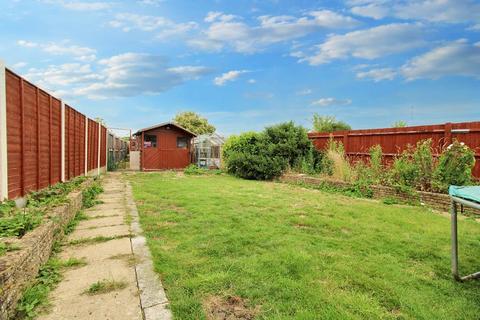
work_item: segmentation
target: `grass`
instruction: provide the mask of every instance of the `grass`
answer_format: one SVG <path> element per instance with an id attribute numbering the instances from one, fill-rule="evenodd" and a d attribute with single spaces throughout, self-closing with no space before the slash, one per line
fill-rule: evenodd
<path id="1" fill-rule="evenodd" d="M 360 199 L 284 184 L 241 180 L 228 176 L 184 176 L 172 173 L 130 175 L 141 221 L 153 257 L 155 269 L 161 276 L 176 319 L 206 319 L 206 311 L 212 312 L 207 301 L 215 300 L 228 301 L 228 297 L 237 297 L 261 319 L 477 319 L 480 312 L 480 291 L 477 282 L 458 283 L 452 280 L 450 272 L 450 226 L 448 218 L 419 207 L 398 206 L 365 199 Z M 461 268 L 464 273 L 477 271 L 479 262 L 480 224 L 463 219 L 459 222 L 460 238 Z"/>
<path id="2" fill-rule="evenodd" d="M 91 295 L 96 295 L 108 293 L 114 291 L 120 290 L 125 288 L 129 285 L 124 281 L 108 280 L 102 280 L 94 283 L 86 290 L 85 289 L 84 294 Z"/>

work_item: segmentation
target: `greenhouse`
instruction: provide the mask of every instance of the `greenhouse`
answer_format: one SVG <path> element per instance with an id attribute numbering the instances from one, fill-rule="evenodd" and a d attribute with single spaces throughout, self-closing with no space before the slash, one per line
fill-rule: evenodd
<path id="1" fill-rule="evenodd" d="M 221 167 L 221 150 L 223 145 L 225 141 L 224 137 L 221 136 L 215 133 L 211 134 L 206 134 L 200 135 L 194 139 L 194 156 L 193 163 L 197 164 L 200 168 L 207 168 L 216 169 Z"/>

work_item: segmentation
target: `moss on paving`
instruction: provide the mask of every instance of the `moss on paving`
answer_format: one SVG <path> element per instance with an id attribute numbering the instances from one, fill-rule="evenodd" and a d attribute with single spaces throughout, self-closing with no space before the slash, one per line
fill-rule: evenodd
<path id="1" fill-rule="evenodd" d="M 237 296 L 248 301 L 250 308 L 259 308 L 258 318 L 266 319 L 477 319 L 480 312 L 480 293 L 478 282 L 458 283 L 452 280 L 450 272 L 450 224 L 448 218 L 419 207 L 388 205 L 375 201 L 358 199 L 283 184 L 242 180 L 227 176 L 181 176 L 174 173 L 129 175 L 140 214 L 140 220 L 153 256 L 156 271 L 160 274 L 176 319 L 205 319 L 205 304 L 211 296 Z M 461 268 L 464 273 L 477 271 L 480 260 L 480 224 L 472 221 L 459 221 L 461 256 Z"/>

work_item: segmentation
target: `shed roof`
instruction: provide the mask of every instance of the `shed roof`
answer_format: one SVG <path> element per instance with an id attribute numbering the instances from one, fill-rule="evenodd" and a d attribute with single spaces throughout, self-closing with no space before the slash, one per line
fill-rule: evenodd
<path id="1" fill-rule="evenodd" d="M 173 126 L 195 137 L 197 136 L 196 134 L 186 129 L 179 125 L 174 122 L 165 122 L 153 126 L 144 128 L 137 131 L 134 135 L 139 135 L 143 132 L 148 131 L 159 128 L 167 126 Z"/>

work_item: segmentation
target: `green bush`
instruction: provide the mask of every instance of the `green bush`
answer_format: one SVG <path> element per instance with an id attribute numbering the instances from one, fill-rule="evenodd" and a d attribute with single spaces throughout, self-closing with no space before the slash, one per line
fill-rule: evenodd
<path id="1" fill-rule="evenodd" d="M 455 140 L 451 145 L 447 147 L 441 155 L 433 175 L 433 183 L 435 188 L 441 191 L 446 191 L 449 185 L 466 185 L 472 182 L 472 170 L 475 164 L 475 160 L 474 151 L 467 146 L 462 142 Z"/>
<path id="2" fill-rule="evenodd" d="M 270 180 L 279 177 L 284 171 L 287 166 L 286 160 L 279 157 L 273 157 L 264 152 L 255 154 L 253 154 L 246 152 L 234 152 L 229 155 L 228 172 L 244 179 L 263 180 Z"/>
<path id="3" fill-rule="evenodd" d="M 285 160 L 290 168 L 294 168 L 299 163 L 303 161 L 308 161 L 310 166 L 314 166 L 314 157 L 313 152 L 314 148 L 310 140 L 308 139 L 307 130 L 301 126 L 297 126 L 292 122 L 287 122 L 265 128 L 264 133 L 264 143 L 268 149 L 268 153 L 276 157 L 279 157 Z"/>
<path id="4" fill-rule="evenodd" d="M 223 147 L 223 161 L 226 171 L 237 176 L 248 179 L 253 179 L 266 180 L 275 178 L 281 175 L 285 170 L 290 169 L 302 172 L 313 174 L 321 170 L 322 156 L 313 146 L 307 135 L 307 131 L 302 126 L 297 126 L 292 122 L 288 122 L 268 127 L 261 133 L 249 132 L 236 136 L 231 136 L 226 142 Z"/>

